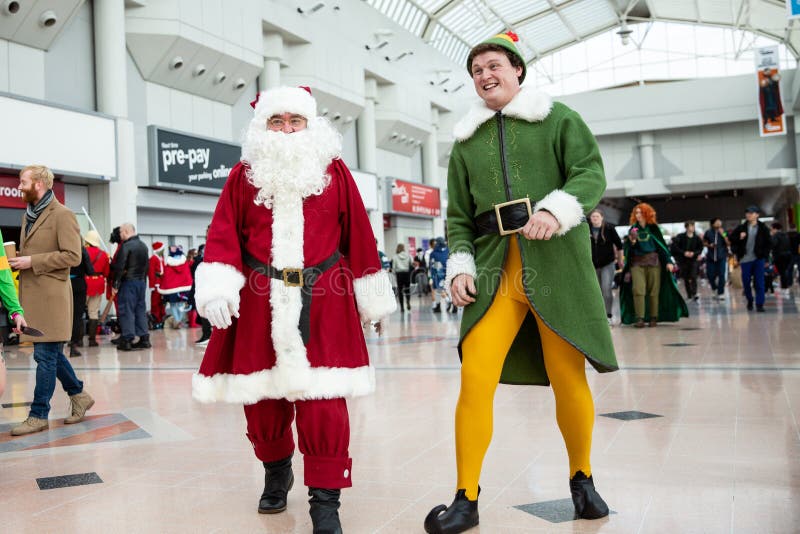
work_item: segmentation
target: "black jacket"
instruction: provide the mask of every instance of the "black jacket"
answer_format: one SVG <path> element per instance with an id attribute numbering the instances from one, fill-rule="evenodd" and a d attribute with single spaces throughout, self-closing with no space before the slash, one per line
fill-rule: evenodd
<path id="1" fill-rule="evenodd" d="M 696 233 L 690 238 L 688 236 L 686 232 L 684 232 L 677 235 L 672 241 L 670 247 L 671 252 L 677 262 L 687 262 L 696 261 L 699 255 L 701 254 L 704 247 L 702 237 Z M 694 252 L 694 256 L 691 258 L 684 256 L 684 252 Z"/>
<path id="2" fill-rule="evenodd" d="M 786 257 L 790 257 L 792 253 L 790 241 L 788 235 L 782 231 L 778 231 L 771 237 L 772 247 L 772 252 L 773 258 Z"/>
<path id="3" fill-rule="evenodd" d="M 70 268 L 70 280 L 72 284 L 73 294 L 77 291 L 86 291 L 86 287 L 85 276 L 89 275 L 90 276 L 96 274 L 89 255 L 85 247 L 82 247 L 82 260 L 80 264 Z"/>
<path id="4" fill-rule="evenodd" d="M 123 281 L 138 280 L 144 280 L 147 278 L 149 263 L 149 253 L 147 245 L 141 241 L 137 234 L 124 242 L 115 257 L 112 268 L 114 275 L 114 282 L 113 287 L 118 289 Z"/>
<path id="5" fill-rule="evenodd" d="M 759 221 L 754 250 L 755 254 L 758 259 L 766 259 L 769 257 L 772 247 L 770 232 L 768 227 L 763 223 Z M 749 223 L 746 222 L 736 227 L 729 235 L 731 243 L 731 249 L 739 261 L 746 253 L 746 247 L 747 237 L 745 234 L 745 239 L 740 239 L 740 235 L 743 231 L 746 235 Z"/>
<path id="6" fill-rule="evenodd" d="M 594 233 L 591 230 L 593 226 L 589 225 L 592 256 L 593 264 L 595 268 L 601 268 L 606 266 L 615 260 L 614 245 L 619 250 L 623 250 L 623 244 L 614 226 L 608 223 L 604 222 L 596 238 Z"/>

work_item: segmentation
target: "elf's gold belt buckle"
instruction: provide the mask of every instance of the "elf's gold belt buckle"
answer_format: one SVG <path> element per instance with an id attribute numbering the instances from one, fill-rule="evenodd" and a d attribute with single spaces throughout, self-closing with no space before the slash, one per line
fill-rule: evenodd
<path id="1" fill-rule="evenodd" d="M 528 218 L 529 220 L 532 214 L 532 210 L 529 197 L 510 201 L 499 204 L 495 204 L 494 207 L 499 233 L 502 236 L 509 235 L 518 232 L 521 227 L 513 229 L 507 230 L 504 228 L 501 214 L 501 209 L 510 206 L 520 204 L 524 204 L 527 209 Z"/>
<path id="2" fill-rule="evenodd" d="M 304 281 L 303 270 L 298 268 L 285 268 L 281 271 L 284 284 L 288 287 L 301 287 L 304 285 Z"/>

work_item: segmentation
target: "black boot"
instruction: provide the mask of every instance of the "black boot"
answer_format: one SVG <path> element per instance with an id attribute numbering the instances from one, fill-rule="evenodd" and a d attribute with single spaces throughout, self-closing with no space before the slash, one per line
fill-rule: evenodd
<path id="1" fill-rule="evenodd" d="M 97 347 L 98 345 L 96 338 L 98 324 L 98 320 L 88 320 L 88 347 Z"/>
<path id="2" fill-rule="evenodd" d="M 591 476 L 587 478 L 583 471 L 578 471 L 570 481 L 570 487 L 573 501 L 575 508 L 575 519 L 596 519 L 604 517 L 609 514 L 609 509 L 607 505 L 594 488 L 593 479 Z"/>
<path id="3" fill-rule="evenodd" d="M 436 303 L 433 307 L 432 309 L 433 313 L 441 313 L 441 307 L 440 303 Z"/>
<path id="4" fill-rule="evenodd" d="M 261 514 L 273 514 L 283 512 L 287 506 L 287 497 L 288 491 L 292 488 L 294 480 L 293 472 L 291 466 L 292 455 L 288 457 L 274 462 L 263 462 L 265 473 L 265 487 L 259 501 L 258 512 Z"/>
<path id="5" fill-rule="evenodd" d="M 313 534 L 342 534 L 342 529 L 338 514 L 340 490 L 336 489 L 309 488 L 308 495 L 309 493 L 310 514 L 313 526 Z"/>
<path id="6" fill-rule="evenodd" d="M 76 347 L 76 343 L 74 342 L 70 342 L 69 345 L 69 357 L 77 357 L 82 355 L 82 353 L 77 350 Z"/>
<path id="7" fill-rule="evenodd" d="M 455 534 L 463 532 L 477 526 L 479 522 L 478 505 L 478 500 L 471 501 L 466 498 L 466 489 L 459 489 L 452 504 L 448 508 L 444 505 L 439 505 L 432 509 L 427 516 L 424 523 L 425 531 L 430 534 Z"/>
<path id="8" fill-rule="evenodd" d="M 136 349 L 134 349 L 130 339 L 122 338 L 121 337 L 119 341 L 117 344 L 117 350 L 122 351 L 132 351 Z"/>
<path id="9" fill-rule="evenodd" d="M 132 344 L 131 347 L 134 349 L 144 349 L 153 348 L 149 340 L 149 334 L 144 334 L 146 335 L 141 336 L 137 342 Z"/>

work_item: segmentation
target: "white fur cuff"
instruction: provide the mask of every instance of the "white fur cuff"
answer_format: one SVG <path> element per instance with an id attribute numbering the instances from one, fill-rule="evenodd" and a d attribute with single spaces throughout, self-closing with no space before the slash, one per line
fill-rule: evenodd
<path id="1" fill-rule="evenodd" d="M 195 400 L 205 403 L 220 401 L 235 403 L 254 404 L 264 399 L 279 399 L 284 398 L 290 401 L 315 399 L 348 398 L 362 396 L 372 393 L 375 388 L 375 375 L 373 366 L 364 366 L 355 368 L 327 367 L 308 369 L 307 386 L 303 391 L 291 391 L 276 374 L 276 369 L 268 369 L 245 375 L 231 374 L 219 374 L 208 376 L 197 373 L 192 376 L 192 394 Z"/>
<path id="2" fill-rule="evenodd" d="M 388 273 L 382 271 L 353 280 L 357 306 L 362 320 L 377 321 L 394 312 L 397 308 L 397 304 Z"/>
<path id="3" fill-rule="evenodd" d="M 205 316 L 205 306 L 214 300 L 223 299 L 231 305 L 234 309 L 238 309 L 240 299 L 239 292 L 244 287 L 245 279 L 242 273 L 230 264 L 202 262 L 197 268 L 195 275 L 196 286 L 195 291 L 195 301 L 200 315 Z"/>
<path id="4" fill-rule="evenodd" d="M 535 205 L 533 213 L 543 210 L 550 212 L 558 221 L 560 225 L 556 234 L 562 236 L 579 224 L 584 220 L 583 208 L 575 196 L 563 190 L 558 189 L 551 192 Z"/>
<path id="5" fill-rule="evenodd" d="M 461 274 L 467 274 L 473 277 L 473 279 L 477 277 L 476 267 L 473 255 L 467 252 L 460 251 L 450 254 L 447 262 L 446 269 L 445 289 L 449 292 L 451 281 L 457 276 Z"/>

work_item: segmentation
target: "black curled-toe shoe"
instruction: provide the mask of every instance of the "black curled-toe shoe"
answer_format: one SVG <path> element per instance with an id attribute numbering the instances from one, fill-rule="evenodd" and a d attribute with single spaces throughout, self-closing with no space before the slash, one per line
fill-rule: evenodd
<path id="1" fill-rule="evenodd" d="M 259 514 L 273 514 L 283 512 L 287 506 L 287 498 L 288 492 L 293 486 L 294 478 L 291 466 L 292 455 L 284 459 L 273 462 L 263 462 L 265 470 L 265 488 L 260 498 L 258 510 Z"/>
<path id="2" fill-rule="evenodd" d="M 466 498 L 466 489 L 459 489 L 452 504 L 448 507 L 444 505 L 439 505 L 432 509 L 427 516 L 424 523 L 425 531 L 429 534 L 458 534 L 478 525 L 479 521 L 478 506 L 478 500 L 471 501 Z"/>
<path id="3" fill-rule="evenodd" d="M 578 471 L 570 481 L 571 494 L 575 509 L 575 519 L 598 519 L 609 515 L 609 509 L 607 505 L 597 492 L 594 486 L 592 477 L 587 477 L 582 471 Z"/>
<path id="4" fill-rule="evenodd" d="M 328 489 L 314 488 L 310 487 L 308 493 L 311 498 L 309 500 L 310 508 L 309 513 L 312 520 L 313 530 L 313 534 L 342 534 L 342 530 L 338 512 L 340 504 L 340 489 Z"/>

